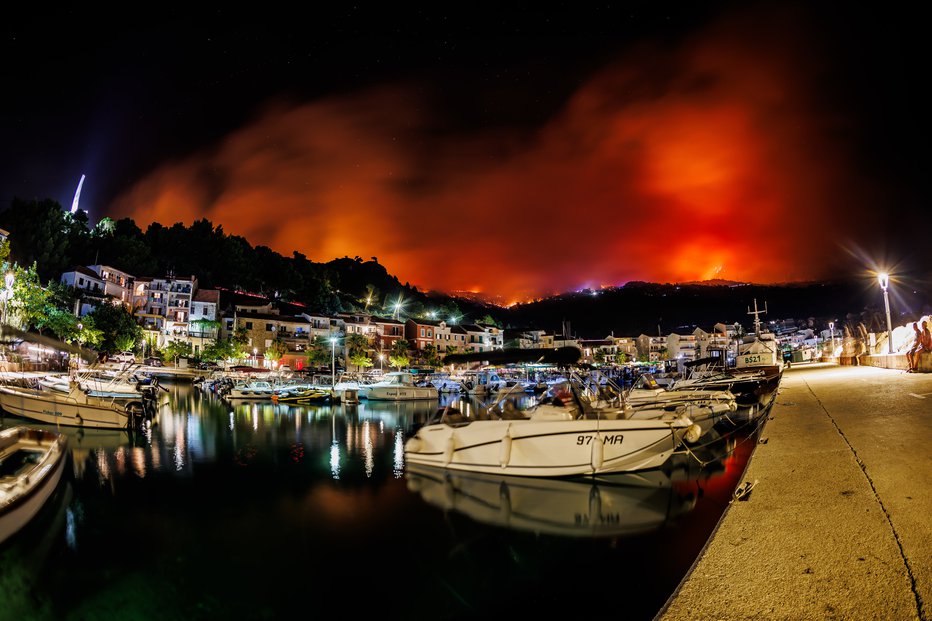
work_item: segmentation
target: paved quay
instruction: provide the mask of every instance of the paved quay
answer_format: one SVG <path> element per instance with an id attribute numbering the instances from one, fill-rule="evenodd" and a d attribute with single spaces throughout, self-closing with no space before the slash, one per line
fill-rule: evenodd
<path id="1" fill-rule="evenodd" d="M 732 500 L 704 551 L 654 621 L 756 619 L 816 620 L 835 619 L 932 620 L 932 449 L 932 375 L 863 366 L 840 366 L 817 363 L 796 365 L 786 370 L 775 402 L 742 481 L 757 482 L 745 500 Z"/>

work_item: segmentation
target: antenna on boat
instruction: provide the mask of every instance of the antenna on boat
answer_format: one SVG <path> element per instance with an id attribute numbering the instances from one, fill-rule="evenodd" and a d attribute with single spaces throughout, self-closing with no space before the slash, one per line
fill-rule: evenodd
<path id="1" fill-rule="evenodd" d="M 755 297 L 754 302 L 754 309 L 752 312 L 749 307 L 747 314 L 754 315 L 754 324 L 755 334 L 760 338 L 761 330 L 761 322 L 759 316 L 761 314 L 767 314 L 767 306 L 765 301 L 765 310 L 758 310 L 757 302 Z"/>

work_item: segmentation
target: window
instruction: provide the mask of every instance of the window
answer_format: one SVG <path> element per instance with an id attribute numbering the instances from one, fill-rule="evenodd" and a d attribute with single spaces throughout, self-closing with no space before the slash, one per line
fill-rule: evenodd
<path id="1" fill-rule="evenodd" d="M 245 323 L 245 327 L 247 330 L 251 330 L 253 327 L 253 323 L 248 321 L 246 322 Z"/>
<path id="2" fill-rule="evenodd" d="M 79 277 L 78 282 L 79 286 L 83 286 L 84 284 L 84 279 Z"/>
<path id="3" fill-rule="evenodd" d="M 266 324 L 266 331 L 274 332 L 276 327 L 274 324 Z"/>
<path id="4" fill-rule="evenodd" d="M 426 329 L 422 328 L 420 330 L 420 336 L 423 337 L 425 336 L 425 330 Z"/>

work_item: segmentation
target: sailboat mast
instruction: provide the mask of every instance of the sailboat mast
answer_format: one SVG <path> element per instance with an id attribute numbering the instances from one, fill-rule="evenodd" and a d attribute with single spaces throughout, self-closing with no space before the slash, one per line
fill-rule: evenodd
<path id="1" fill-rule="evenodd" d="M 757 302 L 755 297 L 754 302 L 754 309 L 752 312 L 749 307 L 747 314 L 754 316 L 754 328 L 756 336 L 760 338 L 761 332 L 761 321 L 758 315 L 767 313 L 766 302 L 765 303 L 765 310 L 758 310 Z"/>

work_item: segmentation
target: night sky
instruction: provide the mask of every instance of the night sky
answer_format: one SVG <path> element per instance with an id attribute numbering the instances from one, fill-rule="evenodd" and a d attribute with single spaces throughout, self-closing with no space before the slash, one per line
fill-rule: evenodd
<path id="1" fill-rule="evenodd" d="M 303 12 L 157 7 L 152 13 L 50 8 L 9 12 L 0 25 L 4 92 L 0 106 L 0 209 L 13 198 L 55 198 L 68 210 L 81 174 L 87 175 L 80 202 L 94 223 L 104 216 L 170 224 L 203 218 L 289 257 L 296 250 L 319 262 L 343 256 L 376 257 L 392 274 L 424 289 L 482 291 L 512 301 L 586 287 L 619 285 L 631 280 L 681 282 L 714 278 L 769 283 L 865 274 L 883 266 L 914 286 L 927 286 L 932 265 L 929 200 L 928 55 L 922 18 L 909 3 L 752 2 L 547 4 L 434 6 L 430 9 L 308 6 Z"/>

